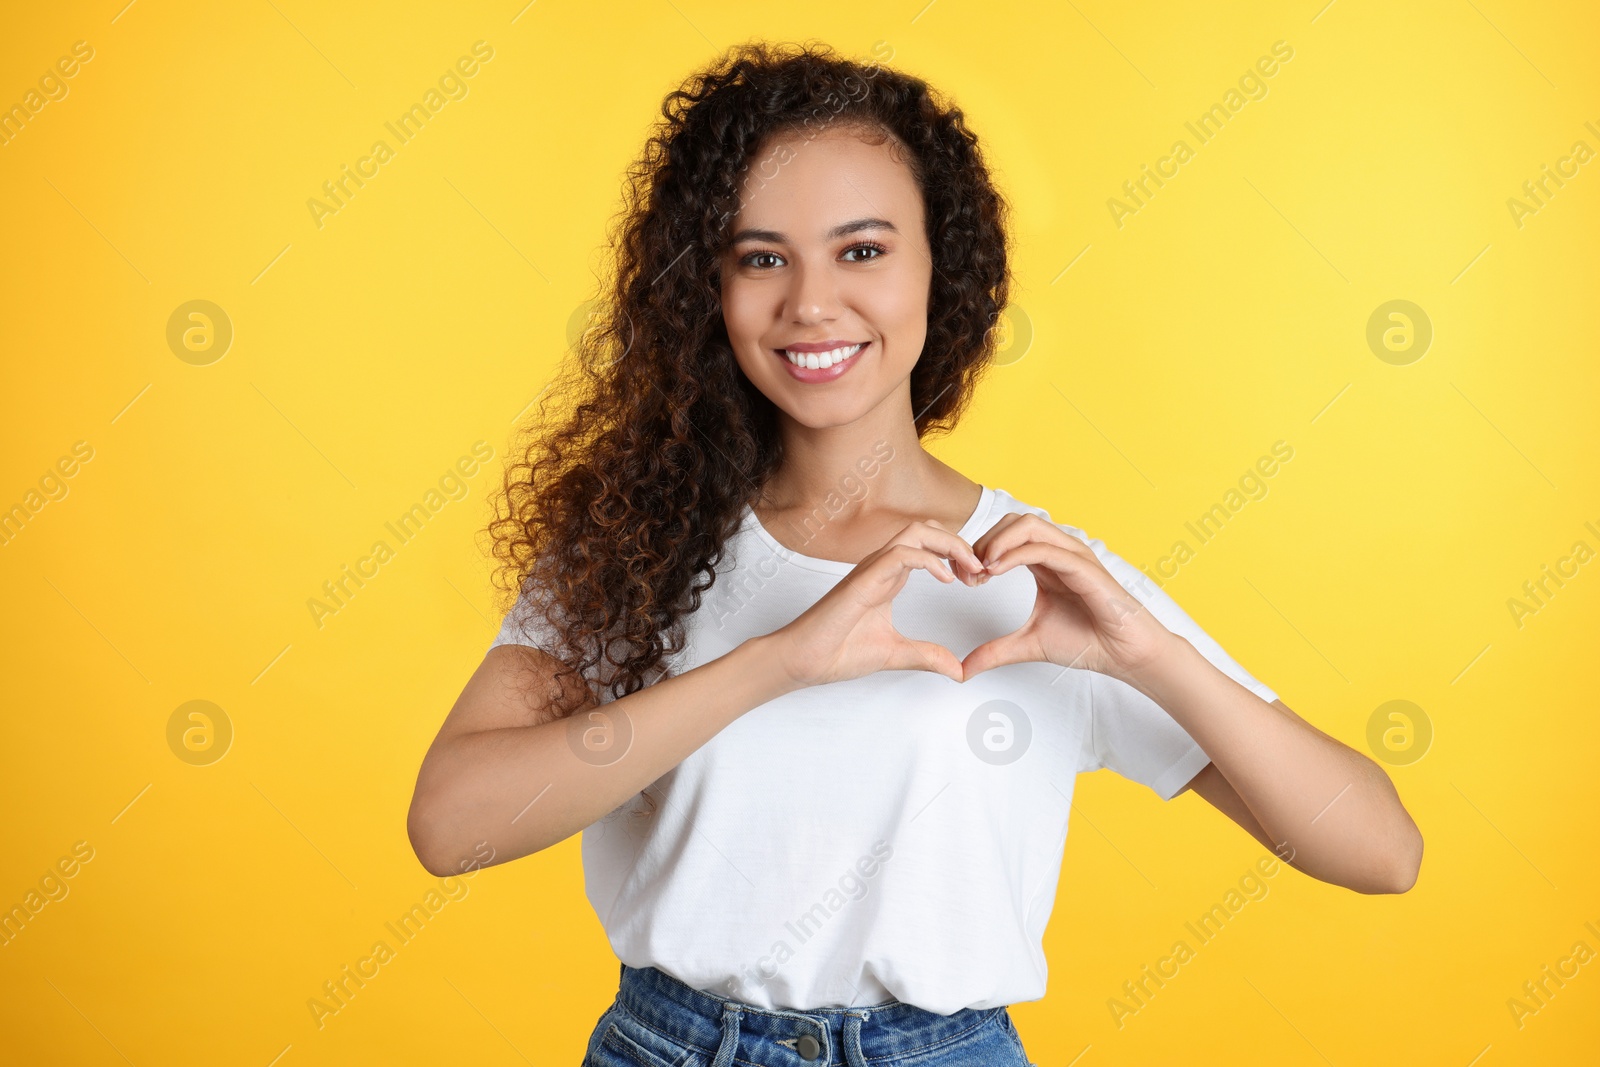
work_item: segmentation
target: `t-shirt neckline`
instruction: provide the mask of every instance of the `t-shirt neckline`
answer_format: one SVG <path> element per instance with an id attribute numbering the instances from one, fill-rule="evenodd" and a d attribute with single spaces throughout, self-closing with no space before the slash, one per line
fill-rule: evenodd
<path id="1" fill-rule="evenodd" d="M 762 524 L 751 506 L 747 504 L 745 508 L 745 525 L 766 546 L 785 561 L 813 570 L 842 576 L 850 573 L 858 564 L 809 556 L 790 549 L 780 543 Z M 980 499 L 973 513 L 956 533 L 970 544 L 991 511 L 995 493 L 993 488 L 985 484 L 981 488 Z"/>

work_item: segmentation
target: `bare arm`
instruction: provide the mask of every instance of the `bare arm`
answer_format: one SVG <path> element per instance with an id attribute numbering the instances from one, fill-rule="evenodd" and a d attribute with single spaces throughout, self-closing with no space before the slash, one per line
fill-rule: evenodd
<path id="1" fill-rule="evenodd" d="M 519 644 L 492 647 L 461 693 L 423 760 L 406 825 L 415 854 L 430 873 L 441 876 L 515 859 L 558 843 L 604 816 L 678 764 L 744 713 L 796 689 L 864 676 L 880 670 L 927 670 L 961 680 L 960 664 L 947 648 L 903 637 L 893 628 L 890 605 L 912 570 L 928 570 L 942 581 L 972 584 L 980 567 L 968 544 L 936 522 L 912 522 L 860 563 L 819 601 L 777 632 L 749 639 L 722 656 L 596 708 L 576 682 L 558 694 L 551 683 L 559 664 L 550 654 Z M 627 741 L 596 759 L 582 744 L 583 730 L 610 730 Z M 959 578 L 945 560 L 956 559 Z"/>
<path id="2" fill-rule="evenodd" d="M 770 650 L 770 636 L 748 640 L 724 656 L 597 707 L 586 700 L 566 719 L 558 709 L 578 702 L 581 691 L 574 685 L 556 701 L 537 699 L 554 674 L 555 660 L 546 653 L 520 644 L 491 648 L 460 695 L 423 760 L 406 824 L 414 851 L 430 874 L 455 874 L 483 841 L 493 850 L 489 866 L 539 851 L 586 827 L 660 777 L 746 711 L 799 687 Z M 583 758 L 581 733 L 589 729 L 612 730 L 615 737 L 631 736 L 617 752 Z"/>
<path id="3" fill-rule="evenodd" d="M 1290 866 L 1309 874 L 1298 861 L 1292 842 L 1276 843 L 1256 819 L 1247 803 L 1214 763 L 1208 763 L 1179 792 L 1193 791 L 1228 817 Z M 1334 743 L 1338 742 L 1296 714 L 1280 700 L 1273 700 L 1271 706 L 1289 716 L 1306 728 Z M 1414 870 L 1406 885 L 1404 892 L 1415 882 L 1416 873 Z M 1420 851 L 1422 845 L 1419 830 L 1417 847 Z"/>
<path id="4" fill-rule="evenodd" d="M 1212 757 L 1217 774 L 1202 772 L 1191 782 L 1199 792 L 1294 867 L 1316 878 L 1363 893 L 1405 893 L 1416 882 L 1423 851 L 1423 838 L 1380 765 L 1312 726 L 1278 702 L 1268 703 L 1213 666 L 1183 638 L 1174 638 L 1166 654 L 1134 678 L 1133 683 L 1165 709 Z"/>
<path id="5" fill-rule="evenodd" d="M 1039 592 L 1032 615 L 1019 630 L 976 647 L 963 662 L 967 677 L 1006 663 L 1040 660 L 1099 671 L 1134 687 L 1166 711 L 1211 758 L 1216 773 L 1201 772 L 1191 784 L 1281 857 L 1312 877 L 1365 893 L 1404 893 L 1415 883 L 1423 854 L 1423 839 L 1386 773 L 1375 762 L 1310 725 L 1279 702 L 1268 703 L 1213 664 L 1185 638 L 1174 633 L 1111 575 L 1090 544 L 1037 515 L 1007 515 L 973 545 L 990 576 L 1024 565 L 1034 574 Z"/>

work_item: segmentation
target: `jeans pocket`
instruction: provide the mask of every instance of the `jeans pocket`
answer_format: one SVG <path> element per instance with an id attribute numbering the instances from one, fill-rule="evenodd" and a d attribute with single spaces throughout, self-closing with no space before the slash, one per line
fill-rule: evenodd
<path id="1" fill-rule="evenodd" d="M 652 1028 L 618 1004 L 611 1013 L 601 1037 L 592 1067 L 689 1067 L 696 1059 L 695 1052 Z"/>
<path id="2" fill-rule="evenodd" d="M 1018 1054 L 1027 1065 L 1027 1067 L 1037 1067 L 1028 1056 L 1008 1010 L 1001 1007 L 1000 1015 L 1004 1030 L 1014 1045 Z"/>

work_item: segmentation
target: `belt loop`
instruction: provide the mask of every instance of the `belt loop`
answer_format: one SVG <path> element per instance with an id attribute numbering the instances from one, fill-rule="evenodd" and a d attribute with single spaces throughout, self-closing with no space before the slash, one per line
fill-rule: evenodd
<path id="1" fill-rule="evenodd" d="M 731 1004 L 724 1003 L 722 1017 L 722 1036 L 716 1053 L 710 1067 L 731 1067 L 739 1044 L 741 1011 Z"/>
<path id="2" fill-rule="evenodd" d="M 862 1023 L 867 1017 L 867 1013 L 852 1011 L 845 1015 L 842 1036 L 842 1047 L 843 1062 L 849 1067 L 867 1067 L 866 1060 L 860 1044 L 860 1034 Z"/>

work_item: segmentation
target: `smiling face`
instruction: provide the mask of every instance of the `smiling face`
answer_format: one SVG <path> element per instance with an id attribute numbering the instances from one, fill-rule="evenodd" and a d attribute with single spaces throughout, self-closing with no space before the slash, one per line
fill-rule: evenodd
<path id="1" fill-rule="evenodd" d="M 802 133 L 775 136 L 757 152 L 740 188 L 740 209 L 731 222 L 732 243 L 721 259 L 721 309 L 736 359 L 749 380 L 791 420 L 814 429 L 849 425 L 893 398 L 909 412 L 910 376 L 926 342 L 931 266 L 921 191 L 896 141 L 836 128 L 807 141 Z M 784 351 L 802 355 L 799 367 Z M 823 358 L 840 361 L 823 368 Z"/>

